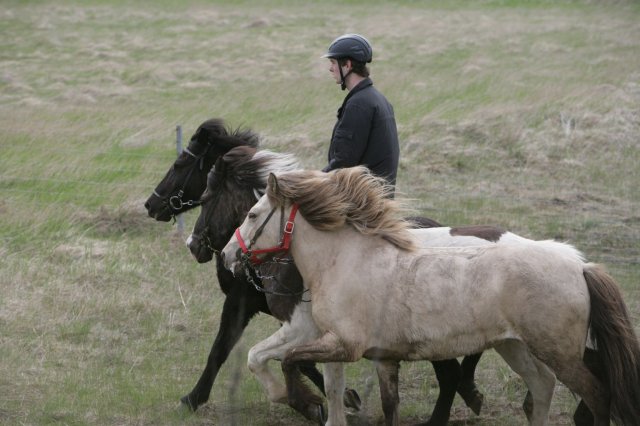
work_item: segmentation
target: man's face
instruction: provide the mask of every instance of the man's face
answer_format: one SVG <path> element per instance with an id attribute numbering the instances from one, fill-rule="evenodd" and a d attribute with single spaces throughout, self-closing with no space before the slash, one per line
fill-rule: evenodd
<path id="1" fill-rule="evenodd" d="M 330 64 L 329 71 L 332 75 L 336 83 L 337 84 L 341 84 L 341 78 L 340 74 L 338 61 L 336 59 L 330 58 Z M 348 68 L 350 64 L 350 61 L 346 61 L 348 62 L 343 67 L 343 74 L 346 75 Z"/>

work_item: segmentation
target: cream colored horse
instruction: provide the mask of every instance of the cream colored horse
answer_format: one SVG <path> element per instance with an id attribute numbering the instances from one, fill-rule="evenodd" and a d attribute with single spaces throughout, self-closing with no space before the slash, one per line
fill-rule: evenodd
<path id="1" fill-rule="evenodd" d="M 287 402 L 287 389 L 281 381 L 270 370 L 267 363 L 271 360 L 282 360 L 289 349 L 298 345 L 312 341 L 320 336 L 320 331 L 315 325 L 311 316 L 311 306 L 307 303 L 300 303 L 296 307 L 290 321 L 284 323 L 278 331 L 268 338 L 258 343 L 249 350 L 248 357 L 248 367 L 265 389 L 268 399 L 273 402 Z M 418 241 L 421 247 L 461 247 L 503 244 L 535 244 L 535 241 L 520 236 L 494 227 L 478 226 L 452 228 L 446 227 L 415 229 L 410 231 Z M 343 399 L 329 384 L 326 388 L 328 393 L 327 398 L 330 413 L 335 414 L 344 411 Z M 379 374 L 386 376 L 397 376 L 397 365 L 375 365 L 378 369 L 382 368 Z M 340 365 L 331 365 L 331 372 L 325 374 L 325 380 L 336 381 L 341 373 Z M 392 418 L 396 415 L 395 405 L 387 415 Z M 382 382 L 381 387 L 394 386 L 393 383 Z M 335 418 L 327 424 L 335 424 Z M 290 388 L 296 385 L 290 384 Z M 396 403 L 391 399 L 392 404 Z"/>
<path id="2" fill-rule="evenodd" d="M 281 207 L 287 215 L 293 201 L 299 205 L 290 250 L 311 294 L 311 317 L 320 334 L 314 341 L 290 349 L 282 362 L 286 368 L 298 360 L 330 363 L 355 361 L 363 357 L 380 361 L 379 374 L 400 360 L 447 359 L 494 348 L 526 382 L 534 401 L 530 424 L 546 425 L 556 376 L 583 399 L 594 414 L 596 425 L 609 424 L 609 417 L 623 424 L 633 424 L 639 418 L 638 361 L 640 349 L 617 284 L 598 266 L 584 262 L 578 252 L 569 245 L 553 242 L 461 248 L 421 248 L 405 223 L 396 219 L 397 203 L 385 198 L 379 181 L 359 167 L 323 174 L 315 172 L 294 172 L 271 178 L 267 194 L 252 209 L 236 235 L 251 242 L 251 250 L 274 246 L 282 238 L 278 220 L 266 220 L 269 213 Z M 603 362 L 608 383 L 603 383 L 589 371 L 582 358 L 589 330 Z M 223 251 L 228 267 L 235 262 L 239 241 L 234 237 Z M 343 387 L 341 372 L 336 372 L 331 383 L 338 393 Z M 332 413 L 330 405 L 330 420 L 344 425 L 344 414 Z M 397 402 L 397 388 L 390 387 L 388 391 Z"/>

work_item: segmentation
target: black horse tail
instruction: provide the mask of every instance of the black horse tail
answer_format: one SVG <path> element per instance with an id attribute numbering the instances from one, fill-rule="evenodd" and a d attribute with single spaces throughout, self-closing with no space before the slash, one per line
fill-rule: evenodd
<path id="1" fill-rule="evenodd" d="M 591 336 L 604 369 L 604 380 L 610 392 L 610 414 L 615 423 L 622 425 L 636 425 L 640 416 L 640 346 L 631 321 L 619 287 L 611 276 L 606 272 L 602 266 L 594 264 L 587 264 L 583 271 L 591 301 L 590 328 Z"/>

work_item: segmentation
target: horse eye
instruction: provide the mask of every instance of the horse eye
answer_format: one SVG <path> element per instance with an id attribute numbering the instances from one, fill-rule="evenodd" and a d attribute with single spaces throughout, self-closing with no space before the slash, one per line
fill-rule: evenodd
<path id="1" fill-rule="evenodd" d="M 258 216 L 255 213 L 251 212 L 248 213 L 248 218 L 253 220 L 254 219 Z"/>

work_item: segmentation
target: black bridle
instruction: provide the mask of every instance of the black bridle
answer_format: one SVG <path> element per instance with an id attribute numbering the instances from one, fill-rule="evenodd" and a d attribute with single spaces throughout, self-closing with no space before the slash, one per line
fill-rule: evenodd
<path id="1" fill-rule="evenodd" d="M 192 175 L 198 165 L 200 170 L 202 170 L 204 166 L 204 159 L 211 145 L 209 143 L 201 155 L 196 155 L 187 148 L 184 148 L 183 151 L 195 159 L 195 160 L 191 166 L 181 188 L 176 195 L 169 197 L 160 195 L 157 191 L 158 188 L 154 189 L 153 195 L 164 201 L 166 205 L 171 211 L 171 215 L 175 220 L 175 215 L 180 214 L 184 206 L 194 207 L 202 204 L 202 200 L 198 199 L 183 200 L 182 197 Z"/>

